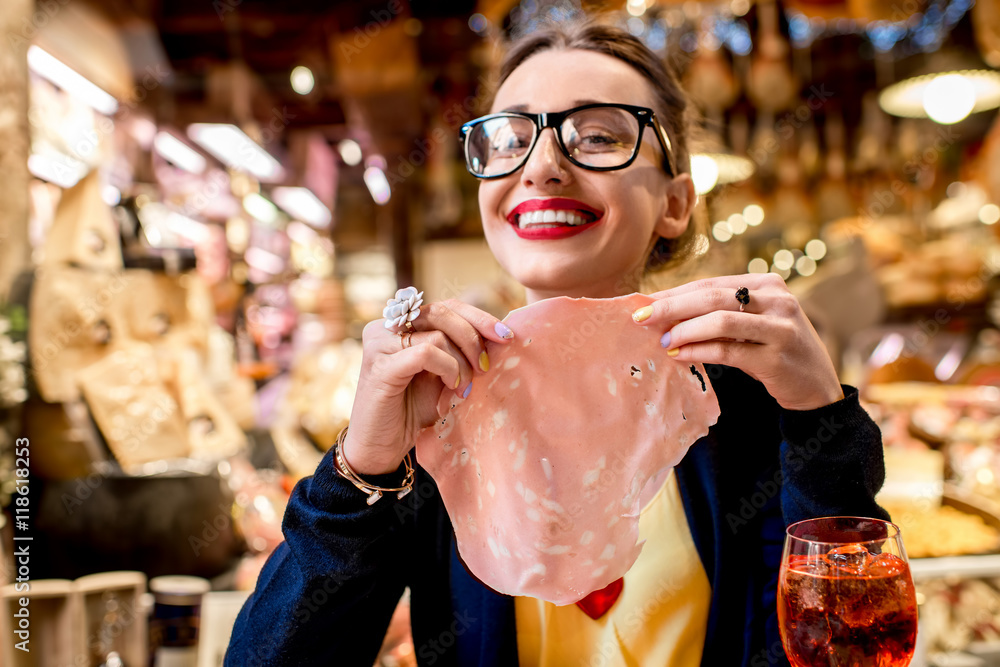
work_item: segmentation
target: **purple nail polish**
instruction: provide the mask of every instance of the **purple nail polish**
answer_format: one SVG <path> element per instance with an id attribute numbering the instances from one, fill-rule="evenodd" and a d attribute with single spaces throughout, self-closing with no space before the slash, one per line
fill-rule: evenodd
<path id="1" fill-rule="evenodd" d="M 509 339 L 513 338 L 514 334 L 510 328 L 502 322 L 497 322 L 495 325 L 495 332 L 501 337 L 505 339 Z"/>
<path id="2" fill-rule="evenodd" d="M 668 331 L 661 336 L 660 343 L 662 348 L 668 348 L 670 344 L 671 340 L 671 333 Z"/>
<path id="3" fill-rule="evenodd" d="M 468 397 L 471 391 L 472 386 L 472 382 L 471 381 L 464 391 L 462 395 L 463 400 L 464 399 Z"/>

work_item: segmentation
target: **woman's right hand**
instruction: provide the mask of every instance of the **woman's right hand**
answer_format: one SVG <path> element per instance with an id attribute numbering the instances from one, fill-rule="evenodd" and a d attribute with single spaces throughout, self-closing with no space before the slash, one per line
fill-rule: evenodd
<path id="1" fill-rule="evenodd" d="M 376 475 L 395 471 L 414 444 L 418 431 L 438 419 L 437 404 L 443 389 L 453 391 L 460 396 L 465 395 L 475 377 L 489 371 L 484 339 L 506 344 L 514 335 L 500 320 L 479 309 L 454 299 L 422 306 L 419 317 L 411 322 L 416 330 L 410 337 L 410 346 L 403 350 L 401 337 L 384 326 L 385 319 L 368 322 L 363 333 L 363 356 L 361 373 L 350 420 L 350 426 L 343 445 L 343 453 L 352 469 L 360 475 Z"/>

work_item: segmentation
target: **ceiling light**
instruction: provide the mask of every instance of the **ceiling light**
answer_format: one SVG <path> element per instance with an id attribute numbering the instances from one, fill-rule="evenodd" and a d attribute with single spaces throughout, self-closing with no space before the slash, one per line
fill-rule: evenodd
<path id="1" fill-rule="evenodd" d="M 388 202 L 391 196 L 391 190 L 385 174 L 382 169 L 376 166 L 371 166 L 366 169 L 363 176 L 365 183 L 369 190 L 375 202 L 381 206 Z"/>
<path id="2" fill-rule="evenodd" d="M 1000 72 L 989 70 L 960 70 L 917 76 L 897 83 L 883 90 L 879 97 L 879 104 L 883 110 L 895 116 L 919 118 L 929 118 L 943 124 L 951 124 L 961 120 L 970 114 L 1000 107 Z"/>
<path id="3" fill-rule="evenodd" d="M 301 95 L 306 95 L 313 90 L 315 83 L 314 75 L 311 70 L 307 67 L 299 65 L 293 68 L 290 77 L 290 82 L 292 87 L 295 92 Z"/>
<path id="4" fill-rule="evenodd" d="M 27 57 L 29 68 L 38 75 L 46 79 L 85 104 L 106 115 L 112 115 L 118 110 L 118 102 L 114 97 L 38 46 L 33 45 L 29 47 Z"/>
<path id="5" fill-rule="evenodd" d="M 691 175 L 694 182 L 696 194 L 701 195 L 708 193 L 716 186 L 719 176 L 719 171 L 717 163 L 710 157 L 705 155 L 691 155 Z"/>
<path id="6" fill-rule="evenodd" d="M 700 195 L 709 192 L 717 185 L 739 182 L 751 177 L 755 170 L 754 163 L 748 158 L 721 153 L 704 153 L 692 155 L 691 160 L 692 179 L 694 180 L 696 193 Z"/>
<path id="7" fill-rule="evenodd" d="M 250 193 L 243 198 L 243 207 L 246 212 L 258 220 L 270 226 L 274 227 L 278 225 L 280 213 L 273 203 L 257 193 Z"/>
<path id="8" fill-rule="evenodd" d="M 229 124 L 212 124 L 196 123 L 188 127 L 188 136 L 200 146 L 229 167 L 250 173 L 260 181 L 271 183 L 281 181 L 284 177 L 284 170 L 278 161 L 236 126 Z"/>
<path id="9" fill-rule="evenodd" d="M 206 170 L 207 162 L 203 156 L 169 133 L 161 131 L 155 135 L 153 143 L 154 148 L 158 154 L 176 166 L 194 174 L 201 174 Z"/>
<path id="10" fill-rule="evenodd" d="M 312 191 L 304 187 L 277 187 L 271 193 L 275 203 L 293 217 L 303 221 L 318 228 L 325 228 L 332 222 L 332 215 L 330 211 L 316 196 Z"/>
<path id="11" fill-rule="evenodd" d="M 279 256 L 275 254 L 258 247 L 251 247 L 246 252 L 244 258 L 247 264 L 251 267 L 272 275 L 280 274 L 284 270 L 285 264 L 284 260 Z"/>
<path id="12" fill-rule="evenodd" d="M 51 155 L 47 154 L 31 154 L 28 159 L 28 168 L 30 173 L 37 178 L 56 185 L 64 189 L 73 188 L 89 171 L 87 165 L 80 161 L 62 154 Z"/>
<path id="13" fill-rule="evenodd" d="M 362 151 L 360 145 L 355 141 L 351 139 L 343 139 L 338 145 L 338 149 L 341 156 L 345 163 L 350 166 L 357 166 L 362 160 Z"/>

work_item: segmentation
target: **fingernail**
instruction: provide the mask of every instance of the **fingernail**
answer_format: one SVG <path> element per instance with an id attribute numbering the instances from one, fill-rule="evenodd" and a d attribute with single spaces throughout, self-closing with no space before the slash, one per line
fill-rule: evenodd
<path id="1" fill-rule="evenodd" d="M 510 339 L 514 337 L 513 331 L 506 325 L 502 322 L 497 322 L 495 325 L 495 332 L 501 337 L 505 339 Z"/>
<path id="2" fill-rule="evenodd" d="M 632 319 L 636 322 L 642 322 L 649 318 L 653 311 L 652 305 L 648 305 L 635 310 L 632 314 Z"/>
<path id="3" fill-rule="evenodd" d="M 457 390 L 460 385 L 461 381 L 461 375 L 459 374 L 456 379 L 453 389 Z"/>
<path id="4" fill-rule="evenodd" d="M 675 348 L 668 351 L 667 354 L 670 357 L 674 357 L 678 356 L 679 352 L 679 348 Z"/>
<path id="5" fill-rule="evenodd" d="M 479 365 L 482 371 L 485 372 L 489 371 L 490 365 L 489 358 L 486 351 L 482 351 L 479 357 Z"/>
<path id="6" fill-rule="evenodd" d="M 462 395 L 463 400 L 464 399 L 468 397 L 471 391 L 472 386 L 472 382 L 471 381 L 464 391 Z"/>
<path id="7" fill-rule="evenodd" d="M 670 344 L 671 338 L 671 333 L 668 331 L 662 335 L 660 341 L 661 347 L 668 348 Z"/>

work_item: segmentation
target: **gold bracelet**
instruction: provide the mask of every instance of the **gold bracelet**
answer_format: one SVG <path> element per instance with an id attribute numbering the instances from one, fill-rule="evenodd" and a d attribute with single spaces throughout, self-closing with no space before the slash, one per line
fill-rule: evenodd
<path id="1" fill-rule="evenodd" d="M 406 474 L 402 486 L 390 488 L 374 486 L 361 478 L 348 464 L 343 454 L 343 445 L 349 426 L 345 426 L 338 435 L 334 448 L 335 468 L 340 475 L 349 481 L 357 488 L 368 495 L 367 504 L 372 505 L 380 499 L 383 493 L 395 492 L 397 499 L 403 499 L 412 489 L 415 473 L 411 455 L 408 451 L 404 459 Z"/>

